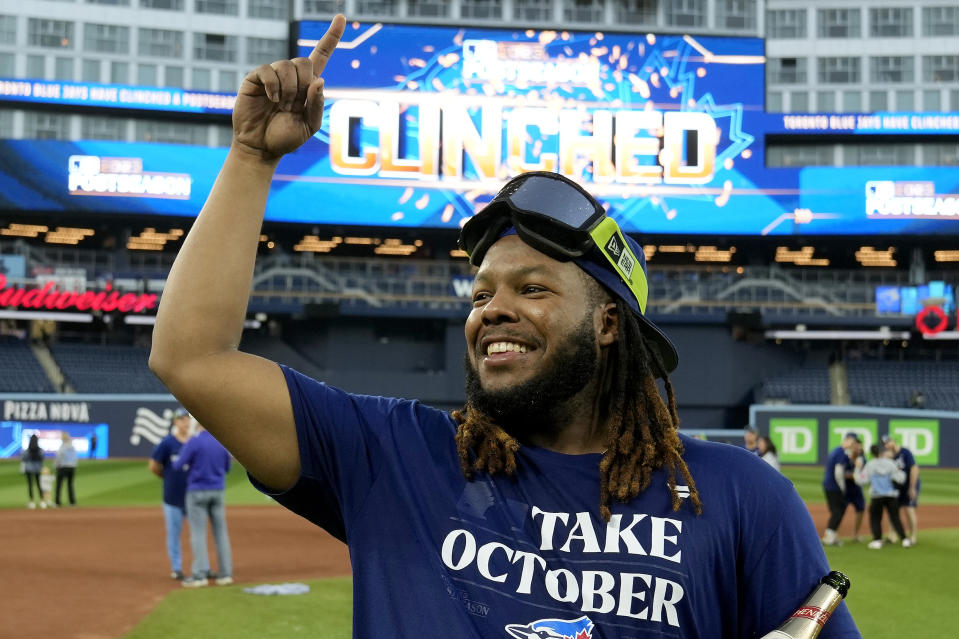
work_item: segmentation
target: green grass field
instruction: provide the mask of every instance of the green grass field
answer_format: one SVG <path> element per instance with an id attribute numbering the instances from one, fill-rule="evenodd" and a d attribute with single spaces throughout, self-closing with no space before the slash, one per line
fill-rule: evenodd
<path id="1" fill-rule="evenodd" d="M 161 480 L 148 470 L 146 460 L 125 460 L 83 461 L 78 469 L 75 482 L 78 503 L 85 506 L 107 507 L 112 506 L 158 506 L 161 492 Z M 1 461 L 0 466 L 0 508 L 23 508 L 28 500 L 25 478 L 19 472 L 19 461 Z M 258 505 L 267 503 L 268 499 L 253 488 L 247 478 L 245 470 L 235 463 L 227 478 L 227 502 L 234 505 Z M 52 461 L 48 465 L 52 468 Z"/>
<path id="2" fill-rule="evenodd" d="M 931 637 L 953 636 L 954 627 L 948 612 L 954 604 L 954 559 L 959 553 L 959 521 L 956 528 L 922 531 L 916 548 L 887 547 L 879 551 L 868 550 L 864 544 L 851 543 L 825 549 L 832 567 L 848 574 L 853 585 L 846 601 L 866 639 L 899 639 L 904 636 Z M 130 639 L 168 639 L 188 627 L 193 636 L 226 636 L 242 639 L 263 639 L 322 636 L 326 639 L 345 639 L 351 636 L 351 583 L 348 577 L 310 581 L 311 592 L 296 596 L 256 596 L 243 591 L 244 585 L 172 593 L 125 638 Z M 113 460 L 83 463 L 77 475 L 78 500 L 82 505 L 119 507 L 157 505 L 160 482 L 147 471 L 145 460 Z M 921 504 L 959 504 L 959 471 L 923 469 Z M 25 507 L 25 482 L 19 471 L 18 462 L 0 462 L 0 509 Z M 802 497 L 809 503 L 822 503 L 821 467 L 784 467 Z M 228 479 L 228 504 L 265 504 L 267 499 L 251 487 L 242 468 L 235 466 Z"/>

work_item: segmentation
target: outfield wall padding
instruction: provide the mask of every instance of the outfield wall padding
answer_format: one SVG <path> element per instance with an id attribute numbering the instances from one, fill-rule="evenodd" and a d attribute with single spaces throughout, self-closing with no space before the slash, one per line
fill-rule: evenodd
<path id="1" fill-rule="evenodd" d="M 762 433 L 770 437 L 777 447 L 780 461 L 786 464 L 824 464 L 830 450 L 838 446 L 845 433 L 854 432 L 858 434 L 866 450 L 883 435 L 890 435 L 911 451 L 921 467 L 959 468 L 959 413 L 928 410 L 877 408 L 858 406 L 806 405 L 752 405 L 750 409 L 750 423 Z"/>

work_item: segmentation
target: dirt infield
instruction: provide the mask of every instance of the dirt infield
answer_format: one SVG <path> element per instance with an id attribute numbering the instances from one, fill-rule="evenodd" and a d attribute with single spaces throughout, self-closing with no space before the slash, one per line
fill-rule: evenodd
<path id="1" fill-rule="evenodd" d="M 920 539 L 923 530 L 939 528 L 946 528 L 959 527 L 959 506 L 949 505 L 924 505 L 920 504 L 917 513 L 918 526 Z M 826 504 L 807 505 L 821 535 L 829 516 Z M 854 510 L 848 506 L 838 531 L 840 537 L 851 537 L 854 532 Z M 871 538 L 868 510 L 864 515 L 860 534 Z M 888 520 L 884 518 L 883 523 L 884 529 L 888 529 Z"/>
<path id="2" fill-rule="evenodd" d="M 4 601 L 3 637 L 57 637 L 63 639 L 118 639 L 126 634 L 172 590 L 180 588 L 170 577 L 164 549 L 163 516 L 160 508 L 82 508 L 39 511 L 5 511 L 0 514 L 3 530 L 0 559 L 4 579 L 0 579 L 0 601 Z M 227 515 L 238 583 L 265 583 L 350 574 L 350 566 L 345 546 L 311 524 L 281 508 L 268 506 L 252 507 L 228 506 Z M 959 506 L 920 506 L 919 513 L 920 529 L 959 526 Z M 828 517 L 824 505 L 814 505 L 809 509 L 820 531 Z M 852 535 L 852 512 L 848 512 L 840 531 L 843 536 Z M 189 567 L 189 544 L 184 534 L 184 565 Z M 868 521 L 863 524 L 863 534 L 868 534 Z"/>
<path id="3" fill-rule="evenodd" d="M 75 508 L 0 512 L 3 530 L 0 547 L 0 598 L 4 608 L 2 637 L 57 637 L 65 639 L 116 639 L 125 635 L 172 590 L 180 588 L 169 576 L 162 509 L 158 508 Z M 227 517 L 237 582 L 254 584 L 351 574 L 346 547 L 315 526 L 278 506 L 241 507 L 227 506 Z M 184 567 L 189 568 L 190 557 L 186 524 L 183 537 Z M 211 562 L 216 563 L 211 544 Z"/>

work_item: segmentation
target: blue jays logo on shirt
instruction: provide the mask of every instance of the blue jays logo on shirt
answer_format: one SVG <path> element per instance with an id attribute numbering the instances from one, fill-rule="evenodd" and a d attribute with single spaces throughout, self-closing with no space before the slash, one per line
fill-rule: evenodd
<path id="1" fill-rule="evenodd" d="M 594 625 L 586 615 L 574 620 L 542 619 L 526 624 L 509 624 L 504 629 L 515 639 L 591 639 Z"/>

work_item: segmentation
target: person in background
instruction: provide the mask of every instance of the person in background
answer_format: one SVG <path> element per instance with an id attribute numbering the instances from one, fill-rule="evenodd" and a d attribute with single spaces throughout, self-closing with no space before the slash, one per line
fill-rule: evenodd
<path id="1" fill-rule="evenodd" d="M 926 399 L 924 394 L 922 390 L 916 389 L 912 394 L 909 401 L 909 407 L 916 409 L 925 409 L 926 405 Z"/>
<path id="2" fill-rule="evenodd" d="M 867 538 L 860 535 L 866 511 L 866 502 L 862 487 L 854 480 L 856 472 L 862 468 L 866 462 L 862 444 L 857 442 L 849 451 L 852 464 L 852 476 L 847 472 L 847 478 L 844 496 L 846 508 L 852 504 L 854 511 L 854 522 L 853 541 L 862 542 Z"/>
<path id="3" fill-rule="evenodd" d="M 744 429 L 743 438 L 744 436 L 744 446 L 748 451 L 758 455 L 760 453 L 758 445 L 758 439 L 759 437 L 757 429 L 751 425 L 747 425 Z"/>
<path id="4" fill-rule="evenodd" d="M 891 524 L 901 540 L 903 547 L 911 547 L 912 541 L 905 534 L 899 513 L 898 489 L 897 484 L 905 483 L 906 473 L 896 465 L 891 451 L 874 444 L 870 449 L 872 459 L 856 471 L 855 478 L 857 485 L 870 485 L 870 526 L 873 538 L 868 545 L 868 549 L 879 549 L 883 547 L 881 519 L 883 510 L 886 510 Z"/>
<path id="5" fill-rule="evenodd" d="M 918 523 L 916 510 L 918 505 L 918 499 L 921 486 L 920 471 L 913 454 L 909 449 L 904 447 L 896 440 L 888 435 L 883 435 L 880 439 L 880 443 L 893 454 L 895 463 L 905 474 L 905 480 L 899 488 L 898 499 L 900 508 L 905 510 L 905 526 L 912 546 L 917 542 Z"/>
<path id="6" fill-rule="evenodd" d="M 48 466 L 43 464 L 39 480 L 42 495 L 41 508 L 47 508 L 52 502 L 51 496 L 53 487 L 54 478 Z"/>
<path id="7" fill-rule="evenodd" d="M 61 431 L 61 445 L 56 455 L 55 462 L 56 473 L 55 496 L 55 503 L 57 507 L 61 506 L 61 488 L 66 482 L 70 506 L 76 506 L 76 499 L 74 485 L 75 472 L 78 464 L 78 455 L 73 445 L 71 436 L 65 431 Z"/>
<path id="8" fill-rule="evenodd" d="M 174 412 L 171 431 L 155 448 L 148 463 L 149 470 L 163 480 L 163 509 L 166 533 L 166 548 L 171 567 L 171 578 L 181 581 L 184 577 L 182 570 L 181 532 L 186 512 L 185 499 L 188 475 L 185 470 L 173 470 L 173 465 L 178 458 L 182 448 L 189 438 L 192 418 L 182 406 Z"/>
<path id="9" fill-rule="evenodd" d="M 822 540 L 824 545 L 843 545 L 837 536 L 837 531 L 844 515 L 847 504 L 845 497 L 847 479 L 852 479 L 853 461 L 857 445 L 862 445 L 857 433 L 849 432 L 843 438 L 841 445 L 832 450 L 827 460 L 822 483 L 830 515 Z"/>
<path id="10" fill-rule="evenodd" d="M 777 449 L 771 439 L 765 436 L 759 436 L 757 440 L 757 453 L 761 458 L 778 471 L 780 468 Z"/>
<path id="11" fill-rule="evenodd" d="M 177 459 L 173 464 L 173 471 L 188 470 L 185 504 L 190 530 L 190 537 L 193 560 L 190 576 L 182 581 L 182 586 L 190 588 L 207 586 L 210 567 L 207 546 L 207 520 L 211 526 L 218 559 L 218 576 L 215 581 L 219 586 L 233 583 L 232 553 L 227 528 L 224 494 L 225 490 L 225 477 L 231 466 L 231 456 L 223 446 L 208 432 L 197 423 L 197 434 L 184 444 Z"/>
<path id="12" fill-rule="evenodd" d="M 26 508 L 35 509 L 37 505 L 36 501 L 39 500 L 42 507 L 46 507 L 46 503 L 44 499 L 40 483 L 40 475 L 43 467 L 44 451 L 39 447 L 39 437 L 35 433 L 30 436 L 27 447 L 21 452 L 21 471 L 26 477 L 28 490 L 29 501 Z M 34 485 L 37 490 L 37 495 L 35 500 L 34 495 Z"/>

